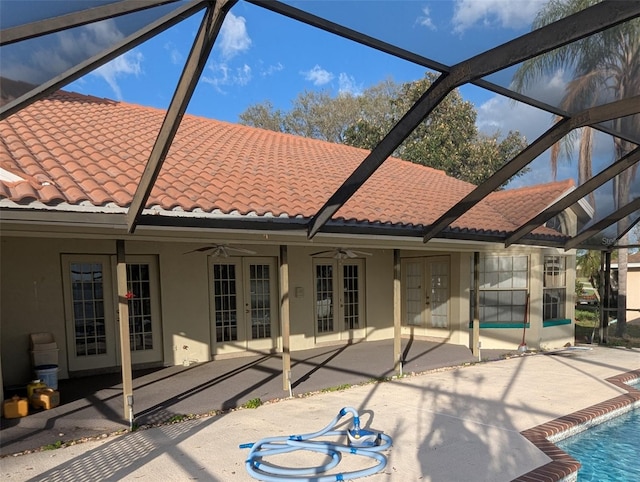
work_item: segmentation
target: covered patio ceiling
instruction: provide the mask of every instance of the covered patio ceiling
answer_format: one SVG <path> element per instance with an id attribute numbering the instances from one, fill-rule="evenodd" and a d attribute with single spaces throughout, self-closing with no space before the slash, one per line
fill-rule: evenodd
<path id="1" fill-rule="evenodd" d="M 403 35 L 402 29 L 390 28 L 389 21 L 403 5 L 402 1 L 375 1 L 379 14 L 365 22 L 357 12 L 368 2 L 241 0 L 435 71 L 440 75 L 308 222 L 306 228 L 309 239 L 329 227 L 332 217 L 409 135 L 452 90 L 470 84 L 546 111 L 558 119 L 555 124 L 464 198 L 460 200 L 421 233 L 425 243 L 434 238 L 445 237 L 450 224 L 576 129 L 590 126 L 606 136 L 625 141 L 632 147 L 569 194 L 522 225 L 502 240 L 506 246 L 516 243 L 572 205 L 623 173 L 631 174 L 637 170 L 640 152 L 640 93 L 636 91 L 591 96 L 568 106 L 559 99 L 548 98 L 541 89 L 517 90 L 513 87 L 514 72 L 525 62 L 576 42 L 627 28 L 640 17 L 640 0 L 607 0 L 521 36 L 479 52 L 473 50 L 483 43 L 470 36 L 464 40 L 462 58 L 443 58 L 443 50 L 414 36 Z M 0 23 L 1 100 L 0 119 L 4 119 L 24 107 L 88 73 L 194 14 L 202 15 L 201 23 L 156 141 L 127 214 L 127 229 L 132 234 L 139 224 L 153 225 L 153 216 L 144 215 L 145 205 L 227 14 L 238 1 L 178 0 L 96 0 L 59 2 L 3 2 Z M 48 65 L 46 69 L 24 64 L 25 52 L 35 52 L 49 44 L 52 36 L 63 30 L 78 40 L 82 26 L 112 18 L 123 35 L 98 49 L 75 58 L 73 64 Z M 640 189 L 633 177 L 628 199 L 591 223 L 573 237 L 556 245 L 561 248 L 612 249 L 623 247 L 619 242 L 640 219 Z"/>

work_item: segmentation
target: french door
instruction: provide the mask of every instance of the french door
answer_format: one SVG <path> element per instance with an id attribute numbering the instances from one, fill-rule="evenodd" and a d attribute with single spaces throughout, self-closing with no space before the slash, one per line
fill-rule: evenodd
<path id="1" fill-rule="evenodd" d="M 403 324 L 407 326 L 420 327 L 433 331 L 449 331 L 449 303 L 450 277 L 449 258 L 445 256 L 432 257 L 408 258 L 402 260 L 402 300 Z"/>
<path id="2" fill-rule="evenodd" d="M 315 259 L 313 265 L 315 281 L 314 304 L 314 318 L 317 341 L 331 341 L 364 338 L 366 333 L 365 319 L 364 286 L 364 260 L 353 259 L 349 260 L 335 260 Z"/>
<path id="3" fill-rule="evenodd" d="M 212 355 L 228 354 L 246 351 L 270 352 L 277 347 L 278 324 L 277 285 L 277 274 L 275 258 L 210 258 L 211 332 Z"/>
<path id="4" fill-rule="evenodd" d="M 62 255 L 68 363 L 70 371 L 97 369 L 120 366 L 121 362 L 119 339 L 115 257 L 106 255 Z M 128 293 L 131 359 L 134 364 L 162 361 L 162 346 L 157 265 L 154 257 L 147 256 L 129 257 L 126 264 Z"/>

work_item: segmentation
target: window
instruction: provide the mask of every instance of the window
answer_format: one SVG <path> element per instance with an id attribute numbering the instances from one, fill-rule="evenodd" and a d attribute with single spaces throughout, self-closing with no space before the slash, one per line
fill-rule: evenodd
<path id="1" fill-rule="evenodd" d="M 512 256 L 497 256 L 481 258 L 479 267 L 480 307 L 479 311 L 480 322 L 493 323 L 521 324 L 525 322 L 525 316 L 528 282 L 528 257 L 524 255 L 516 255 Z"/>
<path id="2" fill-rule="evenodd" d="M 543 320 L 564 319 L 565 315 L 566 285 L 566 258 L 562 256 L 544 256 L 544 263 L 543 306 Z"/>

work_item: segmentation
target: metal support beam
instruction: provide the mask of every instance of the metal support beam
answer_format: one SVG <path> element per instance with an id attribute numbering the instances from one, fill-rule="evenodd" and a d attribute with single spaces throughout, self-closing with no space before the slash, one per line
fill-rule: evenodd
<path id="1" fill-rule="evenodd" d="M 509 247 L 528 234 L 580 200 L 593 191 L 640 160 L 640 147 L 635 149 L 596 175 L 528 221 L 514 231 L 505 241 L 505 247 Z"/>
<path id="2" fill-rule="evenodd" d="M 131 423 L 133 420 L 133 393 L 130 338 L 129 319 L 129 310 L 127 294 L 128 290 L 127 283 L 125 241 L 121 239 L 116 241 L 116 270 L 118 302 L 118 312 L 122 376 L 123 408 L 123 418 Z"/>
<path id="3" fill-rule="evenodd" d="M 613 213 L 597 222 L 586 228 L 574 237 L 565 243 L 564 248 L 565 250 L 569 250 L 579 246 L 584 241 L 622 219 L 640 209 L 640 198 L 637 198 Z"/>
<path id="4" fill-rule="evenodd" d="M 478 358 L 480 361 L 480 329 L 479 310 L 480 304 L 479 285 L 480 287 L 479 279 L 479 275 L 480 253 L 476 251 L 473 258 L 474 290 L 473 320 L 472 331 L 472 350 L 473 356 Z"/>
<path id="5" fill-rule="evenodd" d="M 640 214 L 635 220 L 635 221 L 630 222 L 629 226 L 628 226 L 618 234 L 618 236 L 613 241 L 612 246 L 613 244 L 612 249 L 616 249 L 621 248 L 630 247 L 632 246 L 620 246 L 615 244 L 622 239 L 626 234 L 630 232 L 633 227 L 637 225 L 640 220 Z"/>
<path id="6" fill-rule="evenodd" d="M 148 0 L 144 1 L 136 0 L 123 0 L 120 1 L 90 8 L 84 8 L 74 12 L 13 27 L 2 30 L 0 37 L 0 46 L 6 45 L 40 36 L 45 35 L 107 19 L 112 18 L 169 3 L 173 3 L 178 0 Z"/>
<path id="7" fill-rule="evenodd" d="M 640 2 L 631 2 L 635 5 L 604 2 L 543 27 L 453 66 L 449 72 L 441 75 L 387 134 L 314 216 L 310 221 L 308 227 L 308 237 L 312 238 L 380 166 L 407 137 L 454 88 L 529 59 L 611 27 L 640 14 Z"/>
<path id="8" fill-rule="evenodd" d="M 604 297 L 602 301 L 603 309 L 603 316 L 601 322 L 601 329 L 600 343 L 607 344 L 609 321 L 610 314 L 611 296 L 611 251 L 602 251 L 602 256 L 603 256 L 605 265 L 604 276 Z"/>
<path id="9" fill-rule="evenodd" d="M 281 325 L 282 347 L 283 379 L 283 390 L 291 391 L 291 365 L 290 342 L 290 299 L 289 278 L 288 247 L 285 245 L 280 245 L 280 263 L 279 267 L 280 299 L 280 311 Z"/>
<path id="10" fill-rule="evenodd" d="M 423 239 L 425 243 L 437 235 L 453 222 L 495 190 L 553 145 L 574 129 L 634 114 L 640 112 L 640 95 L 630 98 L 617 101 L 587 109 L 570 118 L 563 119 L 558 122 L 480 185 L 442 215 L 425 231 Z"/>
<path id="11" fill-rule="evenodd" d="M 133 233 L 153 187 L 187 107 L 210 53 L 228 10 L 235 4 L 237 0 L 218 0 L 213 7 L 209 7 L 205 14 L 174 94 L 153 148 L 127 214 L 127 228 L 129 233 Z"/>
<path id="12" fill-rule="evenodd" d="M 401 343 L 401 270 L 400 249 L 393 249 L 393 271 L 394 275 L 393 282 L 393 311 L 394 333 L 393 351 L 394 367 L 394 371 L 398 376 L 402 376 L 403 372 L 402 346 Z"/>
<path id="13" fill-rule="evenodd" d="M 363 33 L 293 6 L 279 1 L 269 0 L 247 0 L 247 2 L 293 19 L 311 26 L 393 56 L 416 64 L 441 73 L 448 73 L 452 70 L 450 66 L 380 39 Z M 560 117 L 570 117 L 570 113 L 556 106 L 514 91 L 508 88 L 483 79 L 476 79 L 469 82 L 479 87 L 548 112 Z M 602 132 L 615 136 L 633 143 L 640 144 L 640 133 L 625 133 L 617 132 L 607 126 L 600 125 L 593 127 Z M 640 15 L 640 1 L 638 1 L 635 10 L 631 10 L 631 5 L 625 5 L 625 19 L 620 21 L 627 21 Z M 606 8 L 602 6 L 598 8 Z"/>

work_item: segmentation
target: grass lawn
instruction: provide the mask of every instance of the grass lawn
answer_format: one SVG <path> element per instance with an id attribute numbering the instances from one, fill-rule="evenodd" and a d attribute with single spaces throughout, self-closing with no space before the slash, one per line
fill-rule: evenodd
<path id="1" fill-rule="evenodd" d="M 597 312 L 576 309 L 575 338 L 575 343 L 586 343 L 588 339 L 594 334 L 594 326 L 597 326 L 598 320 L 598 316 Z M 628 348 L 635 347 L 640 347 L 640 325 L 636 324 L 627 324 L 627 332 L 624 338 L 615 337 L 616 325 L 613 324 L 608 327 L 607 345 L 614 346 L 624 346 Z M 594 343 L 599 343 L 598 329 L 596 327 Z"/>

